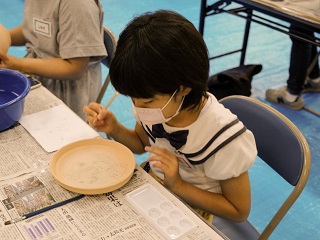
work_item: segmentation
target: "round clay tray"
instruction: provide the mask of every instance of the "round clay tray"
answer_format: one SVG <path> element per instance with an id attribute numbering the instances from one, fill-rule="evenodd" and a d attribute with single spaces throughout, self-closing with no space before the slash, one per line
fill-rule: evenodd
<path id="1" fill-rule="evenodd" d="M 51 173 L 61 186 L 70 191 L 88 195 L 100 194 L 112 191 L 119 188 L 129 181 L 133 174 L 136 163 L 133 153 L 125 146 L 117 142 L 105 139 L 85 139 L 67 145 L 58 150 L 53 156 L 49 165 Z"/>

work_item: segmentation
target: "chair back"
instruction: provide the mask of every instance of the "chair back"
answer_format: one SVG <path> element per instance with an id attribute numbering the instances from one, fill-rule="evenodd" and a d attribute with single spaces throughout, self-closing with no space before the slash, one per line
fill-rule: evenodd
<path id="1" fill-rule="evenodd" d="M 108 56 L 101 61 L 108 69 L 110 66 L 111 60 L 113 59 L 115 52 L 117 44 L 117 39 L 113 32 L 108 28 L 104 26 L 104 43 Z"/>
<path id="2" fill-rule="evenodd" d="M 117 39 L 113 32 L 109 29 L 106 27 L 104 27 L 104 44 L 107 51 L 108 56 L 101 61 L 102 64 L 105 65 L 108 69 L 110 66 L 112 58 L 113 59 L 116 49 L 117 43 Z M 109 84 L 110 80 L 110 77 L 109 72 L 103 84 L 98 96 L 96 100 L 97 103 L 101 103 L 101 101 Z"/>
<path id="3" fill-rule="evenodd" d="M 219 101 L 233 113 L 238 116 L 239 120 L 254 134 L 258 152 L 258 156 L 280 175 L 284 179 L 294 187 L 290 195 L 282 205 L 268 225 L 261 234 L 259 239 L 267 239 L 296 200 L 301 193 L 305 186 L 309 175 L 311 164 L 311 153 L 307 141 L 299 130 L 289 119 L 273 108 L 266 104 L 256 99 L 244 96 L 228 96 Z"/>

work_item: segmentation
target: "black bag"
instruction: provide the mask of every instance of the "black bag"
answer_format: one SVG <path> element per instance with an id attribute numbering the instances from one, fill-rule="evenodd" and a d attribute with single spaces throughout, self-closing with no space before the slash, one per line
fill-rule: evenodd
<path id="1" fill-rule="evenodd" d="M 256 65 L 244 65 L 224 71 L 210 77 L 209 76 L 208 84 L 209 92 L 211 92 L 218 100 L 224 97 L 232 95 L 238 95 L 251 96 L 251 83 L 253 76 L 259 73 L 262 69 L 262 65 L 258 64 Z"/>

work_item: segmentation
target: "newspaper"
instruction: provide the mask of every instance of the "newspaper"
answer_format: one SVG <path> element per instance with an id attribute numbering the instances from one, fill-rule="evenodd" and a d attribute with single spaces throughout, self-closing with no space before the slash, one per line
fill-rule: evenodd
<path id="1" fill-rule="evenodd" d="M 23 216 L 27 214 L 44 208 L 49 206 L 53 206 L 57 203 L 73 198 L 80 195 L 75 193 L 67 191 L 60 186 L 51 175 L 47 169 L 41 169 L 38 173 L 34 173 L 26 174 L 17 178 L 12 179 L 4 182 L 0 185 L 0 200 L 4 208 L 3 212 L 8 212 L 9 218 L 5 220 L 15 219 Z"/>
<path id="2" fill-rule="evenodd" d="M 45 152 L 41 146 L 36 141 L 18 122 L 16 125 L 7 130 L 0 133 L 0 163 L 1 161 L 0 170 L 0 181 L 12 178 L 27 173 L 29 173 L 48 164 L 49 161 L 52 154 Z M 44 87 L 39 87 L 29 92 L 25 100 L 23 115 L 27 115 L 48 109 L 62 104 L 61 100 L 57 98 Z"/>
<path id="3" fill-rule="evenodd" d="M 122 240 L 152 240 L 165 239 L 159 230 L 146 220 L 125 198 L 126 194 L 149 182 L 170 201 L 195 222 L 197 226 L 182 239 L 196 240 L 208 240 L 227 239 L 213 227 L 209 225 L 197 215 L 185 204 L 168 191 L 141 168 L 137 166 L 131 179 L 122 187 L 117 190 L 103 194 L 86 196 L 82 198 L 63 205 L 57 204 L 63 201 L 76 198 L 79 194 L 74 193 L 62 188 L 52 176 L 48 168 L 49 162 L 53 154 L 46 152 L 22 125 L 18 124 L 10 129 L 0 133 L 0 239 L 13 240 L 49 239 L 54 240 L 104 240 L 109 239 Z M 30 91 L 26 99 L 24 115 L 36 113 L 62 104 L 63 103 L 42 86 Z M 5 225 L 7 221 L 32 213 L 41 209 L 47 210 L 11 224 Z M 46 208 L 52 206 L 50 210 Z"/>
<path id="4" fill-rule="evenodd" d="M 41 86 L 41 87 L 34 89 L 30 91 L 25 99 L 25 102 L 23 115 L 27 115 L 39 112 L 59 105 L 63 103 L 61 100 L 56 97 L 48 90 L 44 87 Z"/>
<path id="5" fill-rule="evenodd" d="M 111 239 L 136 240 L 156 240 L 164 239 L 160 232 L 131 206 L 125 199 L 125 195 L 143 184 L 150 183 L 166 196 L 173 204 L 177 206 L 197 223 L 197 227 L 182 239 L 198 240 L 225 239 L 215 231 L 178 199 L 167 191 L 157 182 L 153 179 L 141 168 L 137 166 L 133 175 L 129 182 L 119 189 L 105 194 L 88 196 L 42 213 L 16 223 L 4 226 L 4 222 L 14 217 L 20 216 L 23 212 L 21 209 L 36 210 L 36 206 L 41 207 L 47 203 L 58 202 L 75 196 L 75 194 L 64 189 L 59 186 L 52 177 L 48 170 L 43 170 L 35 174 L 28 174 L 12 180 L 8 180 L 0 186 L 1 195 L 0 218 L 1 223 L 0 232 L 0 239 L 11 239 L 15 240 L 26 239 L 45 239 L 82 240 L 86 239 L 101 240 Z M 16 202 L 22 202 L 22 198 L 24 201 L 23 207 Z M 12 191 L 13 187 L 17 191 Z"/>
<path id="6" fill-rule="evenodd" d="M 11 129 L 0 133 L 0 163 L 1 161 L 0 170 L 0 181 L 16 177 L 22 174 L 29 173 L 48 164 L 49 161 L 52 154 L 45 152 L 42 148 L 22 126 L 18 124 L 18 125 Z"/>
<path id="7" fill-rule="evenodd" d="M 318 24 L 320 24 L 320 0 L 254 0 L 252 1 L 258 2 L 271 7 L 277 10 L 282 12 L 305 20 L 311 22 Z"/>
<path id="8" fill-rule="evenodd" d="M 42 131 L 44 136 L 51 137 L 45 145 L 40 145 L 36 138 L 35 138 L 19 123 L 7 130 L 0 133 L 0 181 L 13 178 L 34 171 L 47 165 L 54 152 L 45 151 L 44 147 L 49 146 L 49 147 L 54 146 L 55 150 L 67 141 L 73 141 L 81 139 L 94 137 L 103 138 L 99 134 L 89 127 L 85 128 L 87 126 L 78 116 L 68 119 L 69 128 L 57 129 L 57 128 L 50 134 L 45 131 L 50 131 L 53 129 L 45 129 Z M 25 103 L 23 116 L 31 116 L 45 111 L 52 110 L 64 106 L 62 101 L 57 98 L 44 87 L 40 87 L 30 91 L 25 100 Z M 38 132 L 41 127 L 45 126 L 43 121 L 33 119 L 34 126 L 38 127 Z M 71 129 L 74 129 L 79 126 L 79 123 L 82 124 L 82 131 L 74 133 L 77 129 L 72 132 Z M 58 140 L 54 141 L 57 134 L 60 136 Z M 74 116 L 70 109 L 70 116 Z M 55 119 L 57 124 L 61 122 Z M 70 138 L 67 137 L 69 133 Z"/>

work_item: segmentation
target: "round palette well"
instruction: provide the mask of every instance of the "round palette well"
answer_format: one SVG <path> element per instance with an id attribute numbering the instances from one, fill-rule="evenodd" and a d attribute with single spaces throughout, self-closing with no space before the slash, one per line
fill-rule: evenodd
<path id="1" fill-rule="evenodd" d="M 49 167 L 51 173 L 61 186 L 70 191 L 88 195 L 100 194 L 116 190 L 128 182 L 132 176 L 136 163 L 133 153 L 125 146 L 117 142 L 105 139 L 85 139 L 67 145 L 58 150 L 53 156 L 50 161 Z"/>

